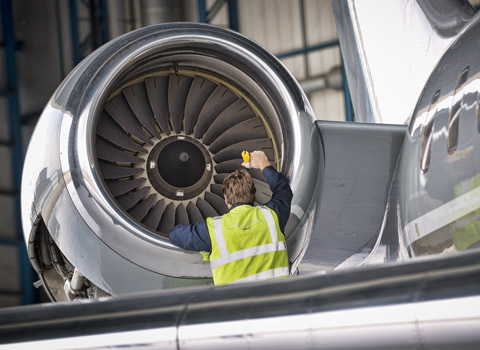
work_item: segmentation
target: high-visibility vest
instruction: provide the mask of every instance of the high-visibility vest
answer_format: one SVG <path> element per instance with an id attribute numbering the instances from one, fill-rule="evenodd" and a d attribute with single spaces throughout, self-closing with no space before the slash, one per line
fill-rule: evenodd
<path id="1" fill-rule="evenodd" d="M 289 276 L 289 263 L 285 239 L 279 227 L 278 218 L 275 212 L 266 206 L 255 207 L 248 205 L 239 205 L 225 215 L 206 219 L 212 247 L 210 255 L 210 262 L 215 285 L 229 284 L 284 277 Z"/>

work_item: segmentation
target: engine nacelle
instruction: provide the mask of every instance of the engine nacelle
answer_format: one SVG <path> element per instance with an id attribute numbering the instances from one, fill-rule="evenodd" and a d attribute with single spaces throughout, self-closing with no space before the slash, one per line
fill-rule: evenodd
<path id="1" fill-rule="evenodd" d="M 298 266 L 308 243 L 323 172 L 323 154 L 319 154 L 320 137 L 314 125 L 314 116 L 306 97 L 296 81 L 277 59 L 254 42 L 235 32 L 203 24 L 173 23 L 143 28 L 121 36 L 98 49 L 77 66 L 59 87 L 43 112 L 30 143 L 25 162 L 22 189 L 23 227 L 31 260 L 52 300 L 100 295 L 104 292 L 115 294 L 199 284 L 211 283 L 211 270 L 199 253 L 185 251 L 174 246 L 168 241 L 168 234 L 175 224 L 196 222 L 226 212 L 221 186 L 225 175 L 241 166 L 241 150 L 264 150 L 271 162 L 288 177 L 293 193 L 292 212 L 285 232 L 293 271 Z M 256 203 L 267 202 L 271 193 L 268 185 L 260 172 L 252 170 L 257 189 Z"/>

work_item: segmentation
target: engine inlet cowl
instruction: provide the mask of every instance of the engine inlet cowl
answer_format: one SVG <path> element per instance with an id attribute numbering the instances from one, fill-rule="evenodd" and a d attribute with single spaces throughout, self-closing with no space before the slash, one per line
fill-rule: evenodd
<path id="1" fill-rule="evenodd" d="M 186 251 L 172 245 L 167 238 L 175 224 L 191 224 L 227 212 L 222 191 L 223 179 L 231 172 L 242 167 L 241 151 L 263 150 L 272 164 L 288 178 L 294 194 L 291 214 L 285 230 L 290 259 L 295 270 L 307 246 L 322 178 L 323 163 L 319 138 L 310 105 L 297 82 L 275 57 L 253 42 L 236 32 L 208 25 L 189 23 L 171 23 L 143 28 L 124 35 L 104 45 L 80 63 L 61 85 L 44 111 L 30 144 L 25 166 L 29 173 L 24 179 L 22 199 L 24 228 L 29 242 L 34 241 L 36 221 L 41 218 L 63 256 L 90 281 L 111 294 L 171 287 L 195 283 L 211 276 L 210 268 L 199 253 Z M 253 168 L 252 173 L 257 190 L 256 203 L 262 204 L 270 200 L 271 190 L 261 172 Z M 37 156 L 41 151 L 49 160 L 43 165 Z"/>

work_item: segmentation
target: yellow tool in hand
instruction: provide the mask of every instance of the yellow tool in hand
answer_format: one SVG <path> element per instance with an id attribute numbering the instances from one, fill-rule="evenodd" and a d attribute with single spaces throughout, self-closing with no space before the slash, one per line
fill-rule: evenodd
<path id="1" fill-rule="evenodd" d="M 242 157 L 244 162 L 244 166 L 247 168 L 250 168 L 250 155 L 248 151 L 242 151 Z"/>

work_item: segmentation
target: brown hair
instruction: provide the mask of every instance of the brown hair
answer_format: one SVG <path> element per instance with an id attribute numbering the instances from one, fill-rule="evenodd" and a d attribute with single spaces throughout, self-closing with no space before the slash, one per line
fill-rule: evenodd
<path id="1" fill-rule="evenodd" d="M 231 205 L 242 204 L 247 204 L 254 205 L 255 195 L 256 189 L 254 184 L 253 179 L 249 172 L 243 169 L 239 170 L 236 170 L 225 178 L 223 184 L 223 191 L 224 195 L 227 200 Z"/>

